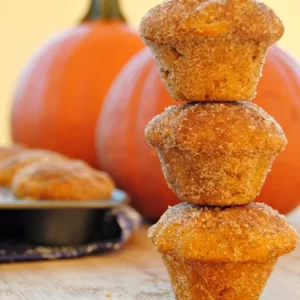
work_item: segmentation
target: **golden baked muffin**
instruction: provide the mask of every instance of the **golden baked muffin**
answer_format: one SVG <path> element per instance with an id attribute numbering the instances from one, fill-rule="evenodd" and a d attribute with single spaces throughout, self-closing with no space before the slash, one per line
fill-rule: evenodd
<path id="1" fill-rule="evenodd" d="M 249 102 L 199 102 L 170 107 L 151 121 L 146 128 L 145 134 L 149 144 L 157 149 L 165 178 L 169 186 L 181 201 L 197 204 L 226 206 L 246 204 L 254 200 L 259 193 L 266 177 L 276 156 L 285 148 L 287 141 L 281 128 L 273 118 L 256 105 Z"/>
<path id="2" fill-rule="evenodd" d="M 0 185 L 5 186 L 10 186 L 12 180 L 16 172 L 26 166 L 30 164 L 35 162 L 48 161 L 58 161 L 67 160 L 68 158 L 60 154 L 53 152 L 45 150 L 31 149 L 27 149 L 29 150 L 24 150 L 20 152 L 10 156 L 0 162 Z"/>
<path id="3" fill-rule="evenodd" d="M 279 257 L 288 253 L 295 249 L 298 241 L 297 233 L 288 223 L 284 217 L 266 205 L 259 203 L 253 203 L 243 206 L 222 208 L 214 207 L 203 207 L 184 203 L 168 209 L 157 224 L 151 227 L 149 231 L 149 237 L 162 255 L 165 264 L 168 269 L 177 300 L 254 300 L 258 299 L 273 268 Z"/>
<path id="4" fill-rule="evenodd" d="M 150 48 L 155 58 L 163 80 L 171 96 L 177 100 L 195 101 L 210 100 L 217 101 L 250 100 L 255 96 L 257 85 L 268 48 L 273 44 L 283 35 L 284 29 L 282 23 L 272 10 L 262 3 L 255 0 L 167 0 L 150 10 L 142 20 L 140 26 L 140 32 L 145 42 Z"/>
<path id="5" fill-rule="evenodd" d="M 17 197 L 22 198 L 46 200 L 97 200 L 102 199 L 109 200 L 114 189 L 114 184 L 111 178 L 106 173 L 94 170 L 86 164 L 80 161 L 70 161 L 50 162 L 45 161 L 32 164 L 20 170 L 13 179 L 11 186 L 12 191 Z"/>
<path id="6" fill-rule="evenodd" d="M 11 156 L 15 155 L 25 150 L 26 148 L 20 145 L 13 145 L 5 147 L 0 147 L 0 161 L 4 160 Z"/>

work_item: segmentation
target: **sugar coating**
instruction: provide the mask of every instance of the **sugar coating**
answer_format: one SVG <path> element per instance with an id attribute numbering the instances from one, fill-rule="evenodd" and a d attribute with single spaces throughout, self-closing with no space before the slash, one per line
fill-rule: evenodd
<path id="1" fill-rule="evenodd" d="M 284 30 L 282 24 L 272 11 L 262 3 L 252 0 L 169 0 L 151 10 L 143 19 L 140 26 L 141 35 L 154 56 L 163 81 L 169 93 L 175 100 L 192 101 L 230 101 L 234 100 L 249 101 L 254 98 L 259 78 L 261 74 L 266 54 L 270 46 L 282 36 Z"/>
<path id="2" fill-rule="evenodd" d="M 207 262 L 188 259 L 183 259 L 171 254 L 163 254 L 163 259 L 171 278 L 174 291 L 177 300 L 246 300 L 258 300 L 268 278 L 277 260 L 273 258 L 266 261 L 257 262 L 255 261 L 239 263 L 225 262 Z"/>
<path id="3" fill-rule="evenodd" d="M 282 130 L 275 120 L 254 104 L 243 102 L 209 103 L 186 104 L 170 107 L 163 113 L 152 120 L 148 125 L 145 132 L 149 144 L 157 149 L 165 178 L 169 186 L 179 199 L 190 203 L 222 206 L 246 204 L 254 200 L 259 193 L 275 158 L 284 148 L 287 142 Z"/>
<path id="4" fill-rule="evenodd" d="M 257 153 L 277 153 L 283 150 L 287 143 L 283 130 L 277 122 L 261 108 L 255 104 L 246 102 L 227 102 L 221 103 L 208 102 L 204 103 L 193 103 L 167 107 L 164 112 L 151 120 L 145 129 L 145 133 L 147 140 L 151 146 L 162 148 L 166 150 L 176 147 L 182 150 L 199 151 L 215 153 L 221 153 L 229 155 L 236 152 Z"/>
<path id="5" fill-rule="evenodd" d="M 233 42 L 229 43 L 222 41 L 214 41 L 207 39 L 200 43 L 188 42 L 184 42 L 175 46 L 162 45 L 149 41 L 146 42 L 155 58 L 156 63 L 165 86 L 172 98 L 176 100 L 189 101 L 230 101 L 234 100 L 245 101 L 249 101 L 253 99 L 256 94 L 256 90 L 269 45 L 262 43 L 257 44 L 252 42 L 248 43 Z"/>
<path id="6" fill-rule="evenodd" d="M 175 256 L 183 259 L 187 259 L 210 262 L 240 262 L 263 261 L 278 257 L 288 253 L 295 249 L 298 241 L 298 237 L 296 232 L 289 224 L 284 217 L 276 211 L 264 204 L 260 203 L 253 203 L 243 206 L 227 207 L 225 208 L 200 206 L 184 203 L 170 207 L 157 223 L 149 229 L 149 237 L 156 246 L 159 252 Z"/>
<path id="7" fill-rule="evenodd" d="M 6 159 L 11 156 L 13 156 L 19 153 L 20 153 L 26 149 L 26 148 L 22 147 L 24 146 L 18 145 L 11 145 L 13 146 L 4 147 L 0 147 L 0 161 L 2 161 Z"/>
<path id="8" fill-rule="evenodd" d="M 156 6 L 147 13 L 142 20 L 140 26 L 140 32 L 143 38 L 162 44 L 175 44 L 188 41 L 199 41 L 209 38 L 214 39 L 225 38 L 228 40 L 232 40 L 260 42 L 266 42 L 270 45 L 274 43 L 283 35 L 284 29 L 280 19 L 275 15 L 273 11 L 264 4 L 255 0 L 166 0 L 161 4 Z"/>
<path id="9" fill-rule="evenodd" d="M 93 169 L 81 161 L 77 161 L 69 160 L 70 161 L 50 162 L 44 161 L 30 164 L 17 172 L 12 181 L 11 188 L 13 192 L 17 197 L 25 199 L 54 200 L 91 200 L 110 199 L 114 188 L 114 183 L 108 174 Z"/>
<path id="10" fill-rule="evenodd" d="M 26 166 L 36 162 L 48 162 L 63 161 L 68 159 L 68 158 L 60 154 L 50 151 L 46 150 L 34 149 L 27 149 L 20 151 L 18 151 L 12 155 L 8 156 L 6 159 L 0 160 L 0 185 L 5 186 L 10 186 L 12 180 L 14 176 L 18 171 Z"/>

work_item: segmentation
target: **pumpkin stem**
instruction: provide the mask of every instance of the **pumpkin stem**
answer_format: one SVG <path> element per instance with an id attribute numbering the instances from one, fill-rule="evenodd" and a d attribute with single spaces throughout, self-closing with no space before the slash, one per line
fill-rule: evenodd
<path id="1" fill-rule="evenodd" d="M 101 20 L 119 20 L 125 22 L 126 22 L 126 20 L 121 10 L 119 0 L 91 0 L 90 8 L 85 16 L 81 21 L 81 23 L 88 22 L 86 21 Z"/>

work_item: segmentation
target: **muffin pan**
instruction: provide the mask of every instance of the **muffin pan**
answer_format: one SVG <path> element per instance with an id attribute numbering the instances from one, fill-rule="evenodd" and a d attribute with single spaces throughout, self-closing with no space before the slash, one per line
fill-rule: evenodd
<path id="1" fill-rule="evenodd" d="M 115 189 L 110 200 L 82 201 L 51 201 L 27 200 L 17 199 L 8 189 L 0 188 L 0 238 L 8 238 L 22 239 L 29 243 L 44 245 L 62 246 L 69 245 L 67 246 L 82 244 L 88 242 L 95 236 L 98 238 L 104 238 L 107 236 L 111 236 L 116 229 L 105 226 L 109 217 L 111 209 L 124 205 L 129 203 L 129 198 L 127 194 L 121 190 Z"/>

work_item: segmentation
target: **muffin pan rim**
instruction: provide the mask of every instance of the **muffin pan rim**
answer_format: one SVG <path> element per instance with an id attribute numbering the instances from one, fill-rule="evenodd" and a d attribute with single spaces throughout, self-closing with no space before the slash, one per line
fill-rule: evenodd
<path id="1" fill-rule="evenodd" d="M 103 209 L 117 207 L 117 206 L 129 204 L 130 198 L 128 194 L 124 191 L 119 189 L 114 189 L 111 198 L 112 199 L 84 201 L 76 200 L 41 200 L 19 199 L 15 197 L 9 189 L 0 186 L 0 210 L 32 210 L 55 209 Z"/>

